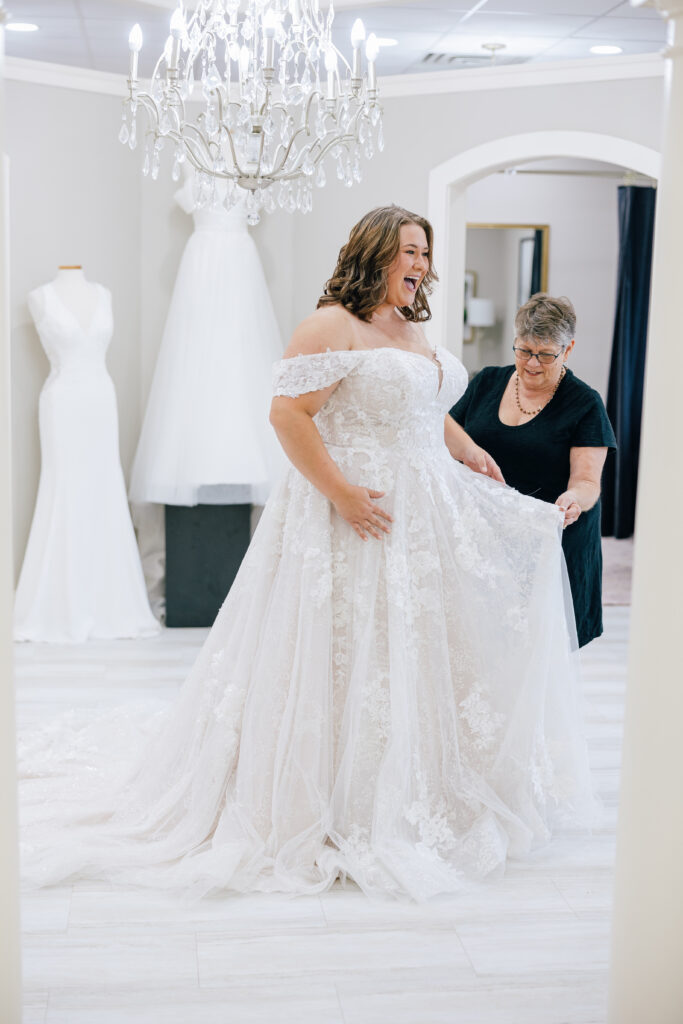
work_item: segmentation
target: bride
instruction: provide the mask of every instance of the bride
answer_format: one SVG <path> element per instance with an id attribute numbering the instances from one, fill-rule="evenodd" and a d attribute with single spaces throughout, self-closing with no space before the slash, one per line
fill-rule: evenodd
<path id="1" fill-rule="evenodd" d="M 596 812 L 577 702 L 573 625 L 560 543 L 562 510 L 506 487 L 494 462 L 447 414 L 467 385 L 465 368 L 448 350 L 430 348 L 419 324 L 430 317 L 428 296 L 434 277 L 431 225 L 420 217 L 394 206 L 372 210 L 354 227 L 315 313 L 300 325 L 275 370 L 271 421 L 293 466 L 268 502 L 242 567 L 174 706 L 150 718 L 125 707 L 88 722 L 73 717 L 23 742 L 23 866 L 27 884 L 44 885 L 79 877 L 179 889 L 199 896 L 214 890 L 320 892 L 347 875 L 366 892 L 426 899 L 502 870 L 506 860 L 547 841 L 555 827 L 590 825 Z"/>

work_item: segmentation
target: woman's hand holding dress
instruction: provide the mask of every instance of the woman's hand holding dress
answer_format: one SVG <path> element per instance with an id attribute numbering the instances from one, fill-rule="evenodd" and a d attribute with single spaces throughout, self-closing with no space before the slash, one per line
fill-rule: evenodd
<path id="1" fill-rule="evenodd" d="M 472 442 L 463 454 L 461 461 L 467 466 L 474 471 L 490 477 L 502 483 L 505 483 L 501 470 L 491 455 L 482 448 L 476 445 Z"/>
<path id="2" fill-rule="evenodd" d="M 582 512 L 591 509 L 600 498 L 601 476 L 608 449 L 607 447 L 577 447 L 570 448 L 570 476 L 567 489 L 556 499 L 555 504 L 565 512 L 564 528 L 577 521 Z"/>

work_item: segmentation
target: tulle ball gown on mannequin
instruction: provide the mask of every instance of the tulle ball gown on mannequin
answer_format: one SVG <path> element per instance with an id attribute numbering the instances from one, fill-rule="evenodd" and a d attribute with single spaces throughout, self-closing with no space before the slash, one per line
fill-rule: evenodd
<path id="1" fill-rule="evenodd" d="M 275 394 L 293 397 L 340 383 L 314 419 L 324 443 L 349 482 L 386 491 L 385 509 L 395 518 L 390 536 L 365 544 L 316 488 L 292 467 L 270 498 L 239 574 L 178 699 L 171 708 L 150 719 L 125 708 L 92 722 L 68 722 L 22 742 L 23 871 L 27 884 L 40 885 L 82 876 L 204 894 L 213 890 L 319 892 L 346 875 L 370 894 L 429 898 L 501 871 L 506 861 L 546 842 L 554 827 L 591 824 L 596 812 L 580 720 L 560 540 L 562 514 L 556 507 L 519 494 L 456 463 L 444 445 L 444 416 L 466 388 L 466 371 L 454 356 L 439 348 L 438 364 L 417 353 L 388 347 L 297 356 L 276 365 Z"/>
<path id="2" fill-rule="evenodd" d="M 250 237 L 243 202 L 228 211 L 217 205 L 197 208 L 193 197 L 194 179 L 190 173 L 175 201 L 194 219 L 194 228 L 183 253 L 169 308 L 132 473 L 129 493 L 132 502 L 191 506 L 207 500 L 223 504 L 264 503 L 274 480 L 283 472 L 285 463 L 268 419 L 272 363 L 282 355 L 282 345 L 263 269 L 254 242 Z"/>
<path id="3" fill-rule="evenodd" d="M 86 281 L 78 267 L 62 270 L 55 281 L 32 292 L 28 302 L 52 369 L 39 397 L 41 473 L 34 515 L 16 595 L 14 630 L 17 640 L 80 642 L 90 639 L 147 636 L 160 629 L 149 606 L 119 458 L 116 394 L 104 360 L 113 329 L 111 294 L 104 286 Z"/>

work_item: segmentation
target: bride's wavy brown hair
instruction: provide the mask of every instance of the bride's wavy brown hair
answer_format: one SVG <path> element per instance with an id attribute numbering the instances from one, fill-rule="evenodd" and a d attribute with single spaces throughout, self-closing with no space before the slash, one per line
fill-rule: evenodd
<path id="1" fill-rule="evenodd" d="M 415 322 L 427 321 L 432 317 L 427 298 L 438 278 L 432 264 L 433 252 L 433 230 L 431 224 L 424 218 L 395 205 L 375 208 L 365 215 L 351 230 L 348 242 L 341 248 L 333 275 L 326 283 L 323 294 L 318 301 L 317 307 L 338 303 L 363 320 L 368 321 L 375 309 L 385 301 L 387 293 L 387 273 L 400 251 L 400 229 L 403 225 L 416 224 L 424 230 L 428 247 L 429 269 L 417 289 L 414 304 L 399 309 L 407 320 Z"/>

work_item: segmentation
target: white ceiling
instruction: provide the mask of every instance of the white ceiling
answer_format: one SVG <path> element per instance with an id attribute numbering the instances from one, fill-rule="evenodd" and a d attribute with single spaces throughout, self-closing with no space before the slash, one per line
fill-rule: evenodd
<path id="1" fill-rule="evenodd" d="M 665 23 L 655 9 L 609 0 L 425 0 L 335 0 L 335 44 L 343 51 L 351 50 L 348 35 L 355 17 L 362 16 L 368 31 L 398 39 L 398 45 L 381 51 L 377 70 L 384 75 L 472 66 L 482 60 L 489 61 L 481 44 L 491 42 L 506 44 L 497 63 L 591 58 L 590 46 L 608 43 L 619 45 L 626 55 L 661 51 L 665 41 Z M 5 0 L 13 20 L 38 23 L 38 33 L 6 33 L 7 55 L 112 72 L 127 72 L 127 37 L 132 24 L 140 22 L 145 40 L 140 58 L 141 74 L 149 75 L 168 35 L 169 12 L 178 4 L 173 0 Z"/>

